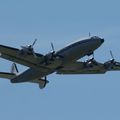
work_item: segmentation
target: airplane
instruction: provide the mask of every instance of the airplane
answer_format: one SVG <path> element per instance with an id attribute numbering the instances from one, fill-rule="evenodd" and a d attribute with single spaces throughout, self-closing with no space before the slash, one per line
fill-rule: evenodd
<path id="1" fill-rule="evenodd" d="M 0 78 L 4 78 L 9 79 L 11 83 L 23 83 L 27 82 L 32 83 L 37 83 L 41 89 L 45 88 L 47 84 L 49 81 L 47 80 L 47 76 L 53 73 L 55 73 L 61 75 L 65 75 L 65 74 L 69 75 L 84 74 L 103 74 L 107 72 L 108 71 L 119 71 L 120 69 L 120 62 L 115 61 L 111 50 L 110 53 L 112 57 L 113 58 L 108 61 L 103 63 L 101 63 L 95 60 L 94 55 L 95 50 L 99 48 L 104 42 L 104 38 L 101 38 L 97 36 L 89 36 L 89 37 L 82 39 L 79 40 L 57 51 L 55 51 L 53 43 L 51 43 L 52 51 L 44 55 L 39 53 L 34 52 L 34 46 L 37 40 L 36 38 L 32 45 L 24 46 L 20 49 L 15 48 L 3 45 L 0 45 L 0 57 L 4 59 L 6 59 L 13 62 L 11 69 L 11 72 L 0 72 Z M 29 68 L 22 73 L 19 73 L 16 63 L 29 67 Z M 85 56 L 92 56 L 92 58 L 88 58 L 88 60 L 84 61 L 77 61 L 79 60 Z"/>

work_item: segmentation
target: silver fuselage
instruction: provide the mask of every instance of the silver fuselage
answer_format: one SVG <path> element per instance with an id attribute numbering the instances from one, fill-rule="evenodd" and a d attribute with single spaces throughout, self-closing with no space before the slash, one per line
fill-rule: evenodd
<path id="1" fill-rule="evenodd" d="M 69 45 L 62 49 L 57 52 L 57 54 L 60 54 L 58 55 L 63 56 L 64 61 L 71 62 L 75 61 L 85 56 L 86 55 L 88 55 L 94 52 L 97 48 L 101 46 L 101 45 L 104 41 L 105 40 L 98 37 L 94 36 L 95 37 L 91 37 L 84 39 L 78 41 Z"/>
<path id="2" fill-rule="evenodd" d="M 60 67 L 62 66 L 63 67 L 72 62 L 74 62 L 84 56 L 93 52 L 99 47 L 100 47 L 100 46 L 104 41 L 103 39 L 96 37 L 91 37 L 89 38 L 85 38 L 87 39 L 80 40 L 71 44 L 60 50 L 55 53 L 60 56 L 61 56 L 61 57 L 57 59 L 57 57 L 55 60 L 51 61 L 51 63 L 47 65 L 43 64 L 45 65 L 40 64 L 44 67 L 45 67 L 45 72 L 43 72 L 44 68 L 41 69 L 41 67 L 38 69 L 37 70 L 32 68 L 30 69 L 29 69 L 23 73 L 23 76 L 19 77 L 18 81 L 16 82 L 25 82 L 27 77 L 30 81 L 34 79 L 34 78 L 38 79 L 42 77 L 46 76 L 54 72 Z M 49 69 L 47 70 L 46 71 L 46 66 Z M 31 75 L 29 78 L 30 73 Z M 41 73 L 43 74 L 40 74 Z"/>
<path id="3" fill-rule="evenodd" d="M 14 48 L 2 45 L 0 45 L 0 52 L 2 53 L 1 56 L 3 58 L 11 61 L 21 63 L 19 64 L 25 65 L 31 68 L 28 69 L 24 72 L 17 76 L 17 74 L 11 81 L 12 83 L 16 83 L 32 81 L 33 82 L 34 80 L 38 80 L 43 77 L 45 77 L 50 74 L 59 70 L 67 65 L 69 66 L 73 63 L 71 62 L 76 63 L 77 60 L 87 55 L 91 55 L 97 48 L 101 46 L 101 45 L 104 41 L 105 40 L 95 36 L 91 37 L 80 40 L 77 41 L 56 52 L 55 51 L 51 53 L 45 55 L 41 55 L 33 52 L 32 56 L 31 54 L 30 56 L 31 52 L 30 52 L 26 51 L 26 48 L 30 48 L 30 51 L 32 50 L 30 46 L 24 48 L 25 52 L 29 54 L 23 55 L 25 54 L 21 55 L 19 53 L 19 49 Z"/>
<path id="4" fill-rule="evenodd" d="M 61 57 L 57 59 L 57 58 L 53 61 L 51 61 L 51 64 L 48 64 L 47 67 L 51 69 L 47 71 L 46 72 L 43 76 L 40 77 L 46 76 L 54 72 L 58 69 L 72 63 L 73 62 L 77 62 L 75 61 L 81 58 L 94 52 L 97 48 L 101 46 L 101 45 L 104 41 L 105 40 L 98 37 L 94 36 L 95 37 L 84 38 L 86 39 L 78 40 L 78 41 L 71 44 L 56 52 L 56 56 L 57 55 Z"/>

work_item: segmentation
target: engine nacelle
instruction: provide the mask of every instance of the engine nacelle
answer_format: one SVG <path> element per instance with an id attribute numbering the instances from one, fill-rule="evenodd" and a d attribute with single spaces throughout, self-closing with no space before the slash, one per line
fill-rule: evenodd
<path id="1" fill-rule="evenodd" d="M 90 67 L 88 68 L 95 66 L 99 65 L 98 64 L 98 62 L 93 58 L 90 59 L 85 62 L 84 63 L 85 67 Z"/>
<path id="2" fill-rule="evenodd" d="M 20 46 L 23 48 L 20 50 L 20 54 L 25 55 L 32 55 L 36 56 L 34 50 L 33 46 L 34 46 L 37 40 L 36 38 L 32 45 L 24 46 Z"/>
<path id="3" fill-rule="evenodd" d="M 23 45 L 21 51 L 20 49 L 20 54 L 25 55 L 33 55 L 34 54 L 34 50 L 31 46 L 32 45 L 26 46 L 24 47 Z"/>
<path id="4" fill-rule="evenodd" d="M 109 70 L 113 69 L 116 63 L 114 60 L 110 60 L 104 63 L 105 68 Z"/>

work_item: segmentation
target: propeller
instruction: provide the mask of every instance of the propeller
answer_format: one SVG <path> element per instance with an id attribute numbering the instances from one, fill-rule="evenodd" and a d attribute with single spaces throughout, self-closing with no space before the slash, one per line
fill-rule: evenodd
<path id="1" fill-rule="evenodd" d="M 113 54 L 111 50 L 110 49 L 110 54 L 112 58 L 110 61 L 112 62 L 110 63 L 114 63 L 112 64 L 120 67 L 120 63 L 115 61 L 114 55 Z"/>
<path id="2" fill-rule="evenodd" d="M 31 48 L 33 48 L 37 41 L 37 40 L 36 38 L 31 46 Z"/>
<path id="3" fill-rule="evenodd" d="M 114 58 L 113 53 L 110 49 L 110 54 L 112 59 L 110 61 L 111 63 L 115 63 L 115 59 Z"/>
<path id="4" fill-rule="evenodd" d="M 33 43 L 33 44 L 28 46 L 28 48 L 33 54 L 35 58 L 36 56 L 36 55 L 34 51 L 34 48 L 33 48 L 37 41 L 37 39 L 35 39 Z"/>
<path id="5" fill-rule="evenodd" d="M 116 66 L 116 62 L 113 55 L 112 51 L 110 49 L 110 53 L 111 59 L 104 64 L 107 68 L 111 69 L 115 64 Z"/>
<path id="6" fill-rule="evenodd" d="M 110 49 L 110 54 L 112 59 L 114 60 L 114 57 L 112 51 Z"/>
<path id="7" fill-rule="evenodd" d="M 51 41 L 51 44 L 52 52 L 55 53 L 55 49 L 53 43 Z"/>
<path id="8" fill-rule="evenodd" d="M 35 39 L 33 43 L 33 44 L 26 46 L 21 46 L 22 48 L 21 52 L 22 50 L 22 52 L 28 54 L 26 53 L 30 54 L 33 54 L 36 58 L 36 55 L 34 51 L 34 48 L 33 48 L 35 44 L 37 41 L 37 39 Z"/>
<path id="9" fill-rule="evenodd" d="M 53 60 L 61 58 L 62 60 L 63 56 L 56 53 L 55 48 L 53 43 L 51 41 L 51 45 L 52 51 L 47 54 L 44 56 L 44 60 L 43 63 L 46 63 L 44 64 L 48 65 L 52 62 L 50 61 L 55 61 Z"/>
<path id="10" fill-rule="evenodd" d="M 33 49 L 34 46 L 37 41 L 37 39 L 35 39 L 32 45 L 24 46 L 20 46 L 24 49 L 25 48 Z"/>

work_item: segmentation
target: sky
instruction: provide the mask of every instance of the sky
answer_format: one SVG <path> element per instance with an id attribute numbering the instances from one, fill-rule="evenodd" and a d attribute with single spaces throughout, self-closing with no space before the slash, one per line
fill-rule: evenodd
<path id="1" fill-rule="evenodd" d="M 53 42 L 55 47 L 56 51 L 79 38 L 87 37 L 91 31 L 91 35 L 95 35 L 104 38 L 105 40 L 104 44 L 95 52 L 95 59 L 99 61 L 104 62 L 111 58 L 109 51 L 112 50 L 115 57 L 117 61 L 120 61 L 120 26 L 120 13 L 119 15 L 120 7 L 120 0 L 58 0 L 18 0 L 0 0 L 0 44 L 18 48 L 23 45 L 28 45 L 32 43 L 36 37 L 38 40 L 35 46 L 35 50 L 41 54 L 45 54 L 51 51 L 50 43 Z M 120 71 L 116 72 L 109 72 L 103 75 L 67 75 L 63 76 L 53 74 L 47 77 L 50 82 L 44 90 L 40 90 L 38 86 L 33 84 L 25 83 L 27 84 L 11 84 L 8 80 L 0 79 L 0 119 L 3 120 L 34 120 L 78 120 L 107 120 L 105 119 L 114 120 L 120 120 Z M 12 63 L 6 60 L 0 59 L 0 71 L 9 71 Z M 18 65 L 19 69 L 21 72 L 28 68 Z"/>

